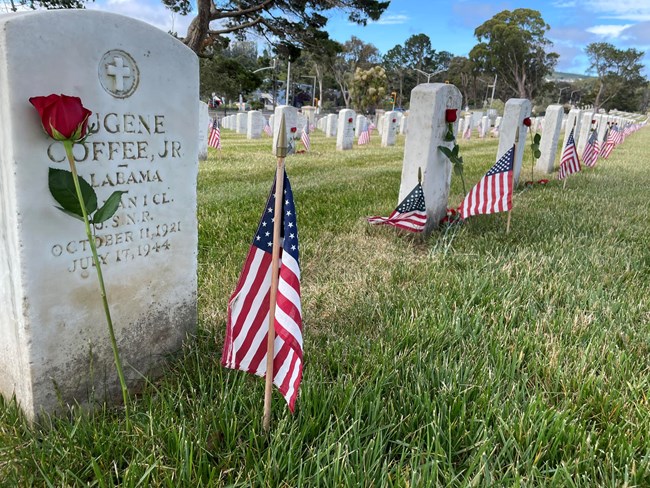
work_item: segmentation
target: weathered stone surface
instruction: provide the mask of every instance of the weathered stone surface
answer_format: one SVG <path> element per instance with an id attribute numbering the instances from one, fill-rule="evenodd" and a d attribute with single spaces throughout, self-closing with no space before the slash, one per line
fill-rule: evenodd
<path id="1" fill-rule="evenodd" d="M 78 173 L 95 188 L 100 206 L 114 190 L 127 191 L 114 218 L 97 226 L 96 238 L 117 339 L 128 383 L 134 388 L 142 382 L 142 374 L 156 374 L 166 355 L 179 349 L 186 334 L 195 331 L 197 315 L 197 251 L 196 182 L 198 166 L 198 60 L 192 51 L 170 35 L 142 21 L 94 10 L 59 10 L 0 15 L 0 195 L 3 211 L 0 217 L 0 278 L 0 391 L 7 397 L 14 395 L 29 418 L 59 409 L 62 404 L 95 400 L 120 401 L 119 387 L 95 272 L 82 223 L 57 210 L 48 189 L 48 168 L 67 169 L 63 147 L 43 133 L 37 113 L 28 101 L 29 97 L 61 93 L 79 97 L 91 112 L 90 123 L 98 130 L 82 145 L 75 145 Z M 34 42 L 34 34 L 48 42 Z"/>
<path id="2" fill-rule="evenodd" d="M 422 170 L 423 179 L 422 183 L 428 218 L 425 234 L 432 232 L 446 212 L 452 169 L 451 163 L 437 147 L 443 145 L 452 148 L 454 142 L 444 142 L 447 126 L 445 115 L 445 109 L 456 109 L 460 111 L 462 96 L 459 90 L 452 84 L 433 83 L 417 85 L 411 92 L 411 106 L 409 116 L 409 129 L 405 142 L 403 165 L 398 202 L 402 201 L 413 189 L 418 181 L 418 169 Z M 453 127 L 456 131 L 458 121 Z"/>
<path id="3" fill-rule="evenodd" d="M 391 111 L 384 114 L 384 121 L 382 125 L 381 142 L 381 146 L 384 147 L 391 146 L 395 145 L 397 132 L 399 126 L 397 112 Z"/>
<path id="4" fill-rule="evenodd" d="M 514 98 L 508 100 L 505 106 L 503 119 L 500 125 L 499 136 L 499 144 L 496 157 L 496 161 L 511 148 L 517 142 L 515 153 L 515 157 L 513 175 L 513 182 L 515 186 L 518 184 L 523 159 L 523 155 L 526 142 L 527 128 L 523 123 L 524 119 L 530 116 L 531 112 L 531 102 L 526 99 L 518 99 Z"/>
<path id="5" fill-rule="evenodd" d="M 208 106 L 205 102 L 199 101 L 198 141 L 198 160 L 206 160 L 208 155 L 208 134 L 210 117 L 209 116 Z"/>
<path id="6" fill-rule="evenodd" d="M 339 112 L 338 116 L 337 139 L 336 147 L 339 151 L 352 149 L 354 142 L 355 133 L 354 128 L 356 115 L 354 111 L 349 109 L 344 109 Z"/>
<path id="7" fill-rule="evenodd" d="M 541 137 L 540 148 L 541 155 L 536 164 L 536 169 L 545 173 L 552 173 L 554 168 L 562 122 L 564 114 L 564 110 L 562 105 L 549 105 L 546 110 L 544 125 L 544 130 Z"/>

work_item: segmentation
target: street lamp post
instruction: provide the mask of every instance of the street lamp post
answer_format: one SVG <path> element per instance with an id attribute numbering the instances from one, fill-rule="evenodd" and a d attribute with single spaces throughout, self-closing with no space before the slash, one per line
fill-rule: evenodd
<path id="1" fill-rule="evenodd" d="M 580 93 L 580 90 L 575 90 L 571 92 L 570 97 L 570 102 L 573 106 L 573 94 L 576 93 Z"/>
<path id="2" fill-rule="evenodd" d="M 253 71 L 253 73 L 256 73 L 264 70 L 271 69 L 273 70 L 272 91 L 273 90 L 272 98 L 273 102 L 273 110 L 275 110 L 276 102 L 276 70 L 275 72 L 277 58 L 273 58 L 273 63 L 271 66 L 267 67 L 260 68 L 256 70 Z"/>
<path id="3" fill-rule="evenodd" d="M 558 97 L 558 101 L 557 103 L 559 104 L 561 100 L 561 96 L 562 92 L 563 91 L 570 88 L 570 86 L 566 86 L 568 87 L 560 88 Z"/>

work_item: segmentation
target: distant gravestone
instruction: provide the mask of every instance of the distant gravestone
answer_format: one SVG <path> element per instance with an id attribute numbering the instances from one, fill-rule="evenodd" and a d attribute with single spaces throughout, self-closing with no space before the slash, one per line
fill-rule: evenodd
<path id="1" fill-rule="evenodd" d="M 574 129 L 574 138 L 575 140 L 578 136 L 580 128 L 581 114 L 582 111 L 579 109 L 571 109 L 567 117 L 566 122 L 564 129 L 565 130 L 564 139 L 562 144 L 562 148 L 566 147 L 567 141 L 572 129 Z"/>
<path id="2" fill-rule="evenodd" d="M 247 132 L 247 128 L 248 114 L 244 112 L 240 112 L 236 114 L 236 125 L 235 127 L 236 133 L 241 134 L 246 134 Z"/>
<path id="3" fill-rule="evenodd" d="M 337 131 L 338 119 L 338 115 L 334 114 L 330 114 L 327 116 L 325 134 L 326 138 L 336 137 Z"/>
<path id="4" fill-rule="evenodd" d="M 358 114 L 357 116 L 356 114 L 355 127 L 355 134 L 358 136 L 363 130 L 366 126 L 367 124 L 367 120 L 365 116 L 360 114 Z"/>
<path id="5" fill-rule="evenodd" d="M 395 145 L 397 132 L 399 127 L 397 117 L 398 119 L 397 112 L 393 111 L 385 113 L 384 117 L 383 130 L 381 136 L 381 146 L 386 147 Z"/>
<path id="6" fill-rule="evenodd" d="M 464 118 L 464 126 L 462 136 L 464 138 L 471 138 L 471 132 L 473 128 L 472 121 L 472 116 L 471 114 L 467 114 Z"/>
<path id="7" fill-rule="evenodd" d="M 287 141 L 293 138 L 294 133 L 290 129 L 296 129 L 297 115 L 297 110 L 295 107 L 287 105 L 276 106 L 273 118 L 273 142 L 272 151 L 275 155 L 275 149 L 277 145 L 282 116 L 284 114 L 286 135 Z"/>
<path id="8" fill-rule="evenodd" d="M 300 109 L 305 116 L 311 125 L 315 125 L 316 107 L 312 106 L 304 106 Z"/>
<path id="9" fill-rule="evenodd" d="M 210 120 L 208 106 L 205 102 L 199 101 L 199 110 L 198 133 L 198 159 L 201 161 L 207 160 L 208 154 L 208 131 Z"/>
<path id="10" fill-rule="evenodd" d="M 0 219 L 2 254 L 0 269 L 0 390 L 8 399 L 14 395 L 29 419 L 77 403 L 122 401 L 96 276 L 82 223 L 58 211 L 48 189 L 48 168 L 69 169 L 62 144 L 49 138 L 42 130 L 37 112 L 28 101 L 30 97 L 61 93 L 79 97 L 92 113 L 89 120 L 96 130 L 83 145 L 74 145 L 79 174 L 96 190 L 100 206 L 114 190 L 123 190 L 120 207 L 112 219 L 96 226 L 96 239 L 117 340 L 129 386 L 143 383 L 143 374 L 159 374 L 161 364 L 170 353 L 178 350 L 187 334 L 195 331 L 197 318 L 197 252 L 196 183 L 198 167 L 199 96 L 198 61 L 194 53 L 174 37 L 146 23 L 110 13 L 88 10 L 57 10 L 0 15 L 0 91 L 4 100 L 0 114 L 0 178 L 4 209 Z M 48 41 L 34 45 L 34 33 Z M 71 32 L 74 36 L 74 55 L 70 54 Z"/>
<path id="11" fill-rule="evenodd" d="M 424 233 L 428 234 L 435 228 L 446 213 L 451 179 L 452 167 L 451 163 L 437 147 L 443 145 L 451 149 L 454 143 L 443 141 L 447 130 L 445 115 L 447 109 L 456 109 L 460 112 L 462 96 L 459 90 L 452 84 L 433 83 L 418 85 L 411 91 L 409 119 L 409 130 L 405 142 L 403 164 L 398 202 L 402 201 L 414 188 L 418 181 L 418 169 L 422 170 L 422 184 L 427 212 L 427 223 Z"/>
<path id="12" fill-rule="evenodd" d="M 349 109 L 344 109 L 339 112 L 338 116 L 337 139 L 336 146 L 337 150 L 347 150 L 352 149 L 354 142 L 354 124 L 356 115 L 354 111 Z"/>
<path id="13" fill-rule="evenodd" d="M 546 110 L 543 133 L 541 137 L 540 148 L 541 155 L 536 164 L 536 169 L 545 173 L 552 173 L 554 169 L 555 161 L 559 139 L 564 110 L 562 105 L 549 105 Z"/>
<path id="14" fill-rule="evenodd" d="M 508 100 L 505 105 L 504 113 L 499 132 L 499 144 L 496 157 L 496 161 L 507 152 L 517 142 L 514 158 L 513 183 L 515 187 L 517 186 L 522 165 L 524 149 L 526 144 L 527 128 L 523 123 L 524 119 L 530 116 L 531 112 L 531 102 L 526 99 L 513 99 Z"/>
<path id="15" fill-rule="evenodd" d="M 247 139 L 257 139 L 261 138 L 266 121 L 265 117 L 261 112 L 257 111 L 249 111 L 247 114 Z"/>
<path id="16" fill-rule="evenodd" d="M 399 130 L 400 134 L 405 135 L 407 132 L 408 122 L 408 118 L 407 116 L 403 116 L 400 120 L 400 128 Z"/>
<path id="17" fill-rule="evenodd" d="M 607 131 L 608 125 L 608 116 L 603 114 L 604 115 L 600 115 L 600 118 L 598 128 L 598 141 L 600 142 L 601 146 L 605 141 L 605 135 Z"/>
<path id="18" fill-rule="evenodd" d="M 592 127 L 596 125 L 591 123 L 595 120 L 593 111 L 586 111 L 582 113 L 580 124 L 580 131 L 577 137 L 577 148 L 580 159 L 581 158 L 590 135 Z"/>
<path id="19" fill-rule="evenodd" d="M 480 136 L 484 138 L 486 135 L 490 126 L 489 116 L 483 116 L 481 119 L 481 131 Z"/>

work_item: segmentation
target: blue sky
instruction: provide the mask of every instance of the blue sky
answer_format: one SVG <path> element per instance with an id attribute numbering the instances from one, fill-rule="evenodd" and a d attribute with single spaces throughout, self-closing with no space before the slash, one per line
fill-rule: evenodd
<path id="1" fill-rule="evenodd" d="M 506 9 L 529 8 L 540 11 L 544 20 L 552 27 L 547 35 L 554 43 L 553 50 L 561 55 L 557 70 L 583 74 L 589 65 L 583 51 L 587 43 L 603 41 L 609 42 L 621 48 L 631 47 L 650 52 L 650 0 L 451 0 L 443 2 L 439 0 L 392 0 L 390 6 L 380 20 L 363 27 L 349 23 L 343 14 L 332 14 L 327 29 L 333 39 L 344 41 L 354 35 L 376 46 L 382 54 L 398 44 L 403 44 L 411 35 L 423 33 L 429 36 L 435 50 L 446 50 L 458 55 L 466 55 L 477 42 L 472 33 L 476 27 L 499 11 Z M 95 4 L 88 4 L 89 8 L 107 10 L 138 18 L 153 24 L 165 30 L 173 29 L 183 36 L 190 19 L 173 14 L 164 8 L 159 0 L 96 0 Z M 646 67 L 650 65 L 650 55 L 645 56 Z"/>

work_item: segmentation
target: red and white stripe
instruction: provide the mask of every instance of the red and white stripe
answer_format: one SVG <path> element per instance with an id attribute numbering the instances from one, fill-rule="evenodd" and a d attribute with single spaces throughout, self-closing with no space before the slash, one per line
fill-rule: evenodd
<path id="1" fill-rule="evenodd" d="M 391 213 L 389 217 L 376 216 L 367 218 L 368 223 L 375 225 L 380 224 L 387 224 L 401 229 L 415 232 L 419 232 L 423 231 L 426 225 L 427 217 L 426 211 L 415 210 L 411 212 L 401 213 L 396 210 Z"/>
<path id="2" fill-rule="evenodd" d="M 514 146 L 504 154 L 490 170 L 481 179 L 471 190 L 460 205 L 458 210 L 463 220 L 473 215 L 499 213 L 511 210 L 512 204 L 514 150 Z"/>
<path id="3" fill-rule="evenodd" d="M 581 171 L 581 163 L 577 151 L 574 138 L 574 128 L 571 131 L 561 158 L 560 167 L 558 174 L 558 179 L 563 180 L 570 175 Z"/>

